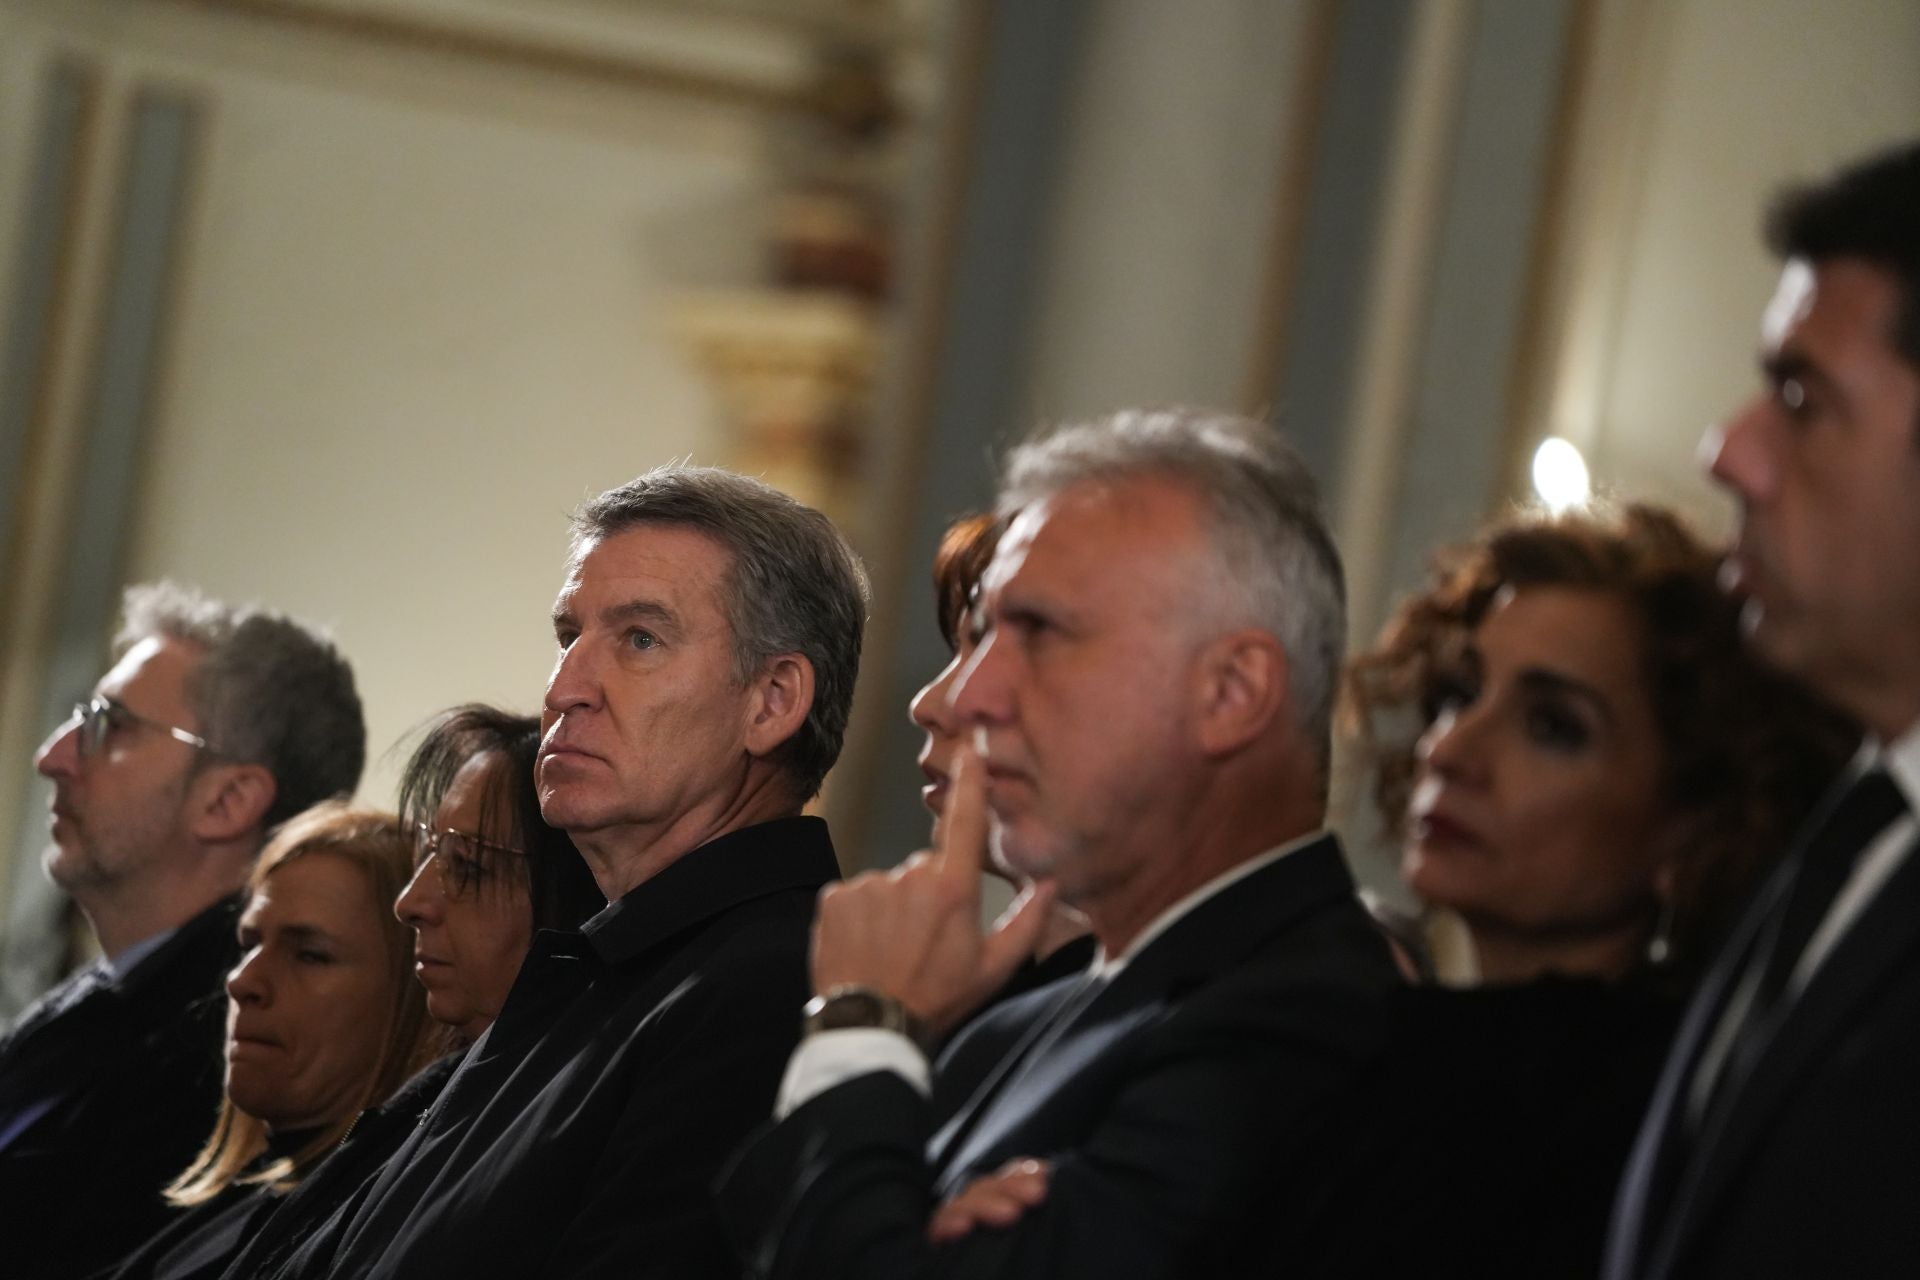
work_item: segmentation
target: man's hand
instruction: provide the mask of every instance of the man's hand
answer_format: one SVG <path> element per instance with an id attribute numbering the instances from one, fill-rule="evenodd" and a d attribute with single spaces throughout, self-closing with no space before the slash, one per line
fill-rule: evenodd
<path id="1" fill-rule="evenodd" d="M 1049 1167 L 1044 1161 L 1018 1158 L 994 1173 L 975 1180 L 940 1207 L 929 1221 L 927 1235 L 930 1242 L 938 1244 L 956 1240 L 983 1226 L 1003 1228 L 1013 1225 L 1026 1212 L 1044 1201 L 1048 1188 Z"/>
<path id="2" fill-rule="evenodd" d="M 944 1035 L 1006 982 L 1017 966 L 1034 951 L 1054 899 L 1050 882 L 1028 887 L 988 932 L 980 928 L 981 880 L 987 857 L 988 826 L 984 768 L 977 756 L 963 749 L 957 763 L 937 849 L 916 854 L 891 872 L 868 873 L 822 890 L 813 940 L 813 981 L 816 994 L 847 983 L 888 992 L 937 1035 Z"/>

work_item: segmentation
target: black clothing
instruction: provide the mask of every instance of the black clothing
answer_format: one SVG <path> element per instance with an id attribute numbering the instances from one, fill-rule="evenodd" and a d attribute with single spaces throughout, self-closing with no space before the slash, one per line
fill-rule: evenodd
<path id="1" fill-rule="evenodd" d="M 1810 849 L 1798 847 L 1761 889 L 1703 982 L 1682 1021 L 1619 1190 L 1603 1273 L 1611 1280 L 1912 1276 L 1920 1249 L 1920 1011 L 1920 849 L 1909 846 L 1901 863 L 1839 937 L 1797 997 L 1770 1015 L 1739 1061 L 1723 1071 L 1699 1126 L 1689 1120 L 1690 1099 L 1700 1062 L 1745 975 L 1762 973 Z M 1807 826 L 1818 846 L 1821 816 Z"/>
<path id="2" fill-rule="evenodd" d="M 119 1264 L 101 1273 L 95 1280 L 215 1280 L 243 1244 L 282 1201 L 282 1194 L 264 1186 L 237 1180 L 212 1199 L 183 1210 L 165 1228 Z M 314 1129 L 271 1136 L 264 1152 L 249 1164 L 240 1177 L 257 1176 L 276 1162 L 297 1152 L 317 1135 Z"/>
<path id="3" fill-rule="evenodd" d="M 1043 959 L 1029 959 L 1021 964 L 994 998 L 995 1005 L 1069 977 L 1083 973 L 1091 966 L 1097 951 L 1097 941 L 1090 933 L 1066 941 Z"/>
<path id="4" fill-rule="evenodd" d="M 892 1072 L 874 1071 L 828 1089 L 764 1131 L 741 1153 L 720 1187 L 722 1217 L 752 1274 L 860 1280 L 959 1275 L 982 1277 L 1192 1277 L 1230 1271 L 1248 1215 L 1258 1201 L 1266 1228 L 1286 1230 L 1290 1199 L 1315 1183 L 1322 1171 L 1297 1165 L 1285 1185 L 1260 1181 L 1274 1153 L 1338 1128 L 1354 1081 L 1384 1038 L 1385 993 L 1398 981 L 1384 943 L 1359 904 L 1338 845 L 1330 836 L 1288 853 L 1203 901 L 1140 951 L 1109 981 L 1089 974 L 1068 978 L 982 1014 L 939 1058 L 930 1100 Z M 1048 1198 L 1007 1230 L 979 1230 L 952 1244 L 930 1246 L 923 1233 L 935 1203 L 1021 1155 L 1053 1164 Z"/>
<path id="5" fill-rule="evenodd" d="M 179 1212 L 162 1200 L 161 1189 L 189 1165 L 213 1127 L 222 1092 L 225 1016 L 224 977 L 236 959 L 236 900 L 228 898 L 190 920 L 116 983 L 103 963 L 84 969 L 27 1010 L 0 1046 L 0 1203 L 7 1225 L 5 1271 L 12 1280 L 71 1280 L 117 1261 L 154 1234 Z"/>
<path id="6" fill-rule="evenodd" d="M 788 818 L 732 832 L 684 856 L 588 921 L 581 933 L 539 932 L 498 1019 L 474 1045 L 427 1116 L 374 1182 L 329 1259 L 304 1252 L 295 1274 L 340 1278 L 514 1276 L 718 1277 L 732 1272 L 710 1204 L 709 1187 L 723 1159 L 770 1110 L 808 992 L 808 946 L 815 898 L 838 870 L 824 823 L 814 818 Z"/>
<path id="7" fill-rule="evenodd" d="M 310 1171 L 293 1191 L 277 1199 L 270 1216 L 252 1223 L 252 1231 L 233 1241 L 219 1268 L 205 1274 L 241 1277 L 268 1275 L 298 1247 L 324 1244 L 329 1255 L 345 1223 L 386 1163 L 407 1139 L 458 1067 L 463 1053 L 453 1052 L 428 1065 L 379 1106 L 363 1111 L 338 1147 Z"/>
<path id="8" fill-rule="evenodd" d="M 1369 1087 L 1369 1120 L 1363 1132 L 1334 1151 L 1324 1191 L 1327 1207 L 1306 1250 L 1263 1269 L 1269 1275 L 1544 1280 L 1597 1275 L 1613 1194 L 1678 1018 L 1679 999 L 1637 984 L 1550 978 L 1519 985 L 1461 990 L 1411 986 L 1394 995 L 1392 1046 Z"/>
<path id="9" fill-rule="evenodd" d="M 95 1280 L 215 1280 L 261 1222 L 273 1212 L 281 1196 L 263 1187 L 234 1185 L 205 1203 L 178 1212 L 169 1224 L 118 1266 L 96 1274 Z"/>

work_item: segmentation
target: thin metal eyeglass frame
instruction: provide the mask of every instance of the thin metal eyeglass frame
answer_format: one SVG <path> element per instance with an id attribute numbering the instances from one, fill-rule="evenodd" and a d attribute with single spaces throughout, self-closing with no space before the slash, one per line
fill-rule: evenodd
<path id="1" fill-rule="evenodd" d="M 414 855 L 414 868 L 417 872 L 439 853 L 440 845 L 446 837 L 455 837 L 481 849 L 525 859 L 528 854 L 523 850 L 488 840 L 473 834 L 449 828 L 437 829 L 424 822 L 416 822 L 413 827 L 412 840 Z"/>
<path id="2" fill-rule="evenodd" d="M 105 746 L 116 716 L 129 723 L 157 730 L 193 748 L 217 755 L 221 753 L 206 739 L 185 729 L 164 723 L 142 715 L 114 699 L 101 696 L 96 696 L 85 701 L 76 703 L 67 724 L 78 726 L 77 746 L 81 757 L 85 759 L 95 757 Z"/>

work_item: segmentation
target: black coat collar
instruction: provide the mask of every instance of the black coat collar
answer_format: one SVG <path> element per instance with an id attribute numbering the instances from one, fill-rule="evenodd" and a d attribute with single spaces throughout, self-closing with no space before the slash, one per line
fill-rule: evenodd
<path id="1" fill-rule="evenodd" d="M 817 889 L 838 877 L 838 864 L 824 820 L 801 816 L 778 819 L 729 832 L 686 854 L 590 919 L 581 929 L 590 948 L 604 962 L 618 964 L 750 900 L 789 889 Z"/>

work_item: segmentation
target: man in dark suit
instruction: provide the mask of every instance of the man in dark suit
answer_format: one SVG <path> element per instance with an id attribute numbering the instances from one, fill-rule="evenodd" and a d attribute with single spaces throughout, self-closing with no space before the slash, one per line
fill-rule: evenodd
<path id="1" fill-rule="evenodd" d="M 74 1277 L 116 1259 L 159 1228 L 169 1211 L 160 1193 L 210 1136 L 222 1087 L 225 1004 L 221 983 L 236 954 L 234 900 L 268 828 L 315 802 L 356 787 L 364 758 L 364 726 L 350 668 L 327 640 L 281 615 L 227 606 L 166 583 L 128 590 L 117 662 L 36 755 L 37 769 L 54 783 L 47 871 L 85 913 L 104 954 L 30 1007 L 0 1043 L 0 1204 L 4 1207 L 8 1275 Z"/>
<path id="2" fill-rule="evenodd" d="M 543 815 L 571 836 L 611 904 L 577 933 L 540 932 L 500 1013 L 363 1199 L 271 1273 L 331 1277 L 720 1277 L 733 1272 L 708 1193 L 722 1160 L 767 1111 L 797 1033 L 814 899 L 838 869 L 823 821 L 800 815 L 837 756 L 849 711 L 865 616 L 865 581 L 854 554 L 826 518 L 755 480 L 708 468 L 664 467 L 596 498 L 575 517 L 573 548 L 552 617 L 558 653 L 545 698 L 537 781 Z"/>
<path id="3" fill-rule="evenodd" d="M 999 505 L 1011 522 L 982 581 L 979 646 L 953 692 L 955 714 L 972 725 L 979 754 L 963 758 L 937 851 L 823 894 L 807 1036 L 788 1069 L 776 1122 L 744 1151 L 722 1185 L 722 1212 L 754 1274 L 814 1277 L 1204 1275 L 1231 1267 L 1257 1197 L 1260 1243 L 1271 1249 L 1317 1174 L 1302 1153 L 1334 1124 L 1347 1088 L 1375 1046 L 1394 970 L 1323 821 L 1330 708 L 1343 631 L 1341 570 L 1304 465 L 1267 425 L 1229 417 L 1175 411 L 1125 414 L 1060 431 L 1012 454 Z M 1101 948 L 1090 970 L 986 1011 L 929 1067 L 924 1052 L 996 990 L 1026 952 L 1055 896 L 1085 913 Z M 978 895 L 992 809 L 992 853 L 1032 889 L 997 929 L 981 932 Z"/>
<path id="4" fill-rule="evenodd" d="M 1769 236 L 1786 266 L 1762 327 L 1764 390 L 1708 440 L 1712 474 L 1739 499 L 1742 525 L 1729 570 L 1747 599 L 1745 620 L 1760 651 L 1860 719 L 1870 735 L 1858 760 L 1749 910 L 1692 1003 L 1671 1053 L 1617 1199 L 1606 1273 L 1610 1277 L 1912 1276 L 1920 1260 L 1920 871 L 1914 814 L 1920 799 L 1920 145 L 1872 157 L 1824 184 L 1795 191 L 1774 209 Z"/>

